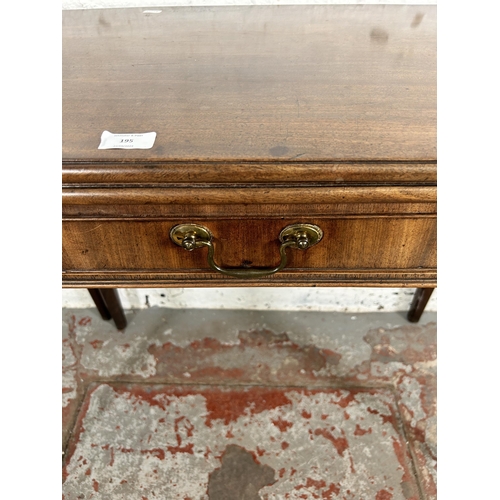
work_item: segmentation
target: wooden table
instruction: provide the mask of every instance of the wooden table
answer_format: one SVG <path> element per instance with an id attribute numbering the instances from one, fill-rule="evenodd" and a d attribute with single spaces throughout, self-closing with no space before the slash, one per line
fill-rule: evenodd
<path id="1" fill-rule="evenodd" d="M 63 287 L 88 287 L 103 315 L 113 316 L 120 327 L 126 326 L 115 288 L 120 287 L 316 286 L 411 287 L 418 289 L 409 319 L 417 321 L 436 283 L 436 6 L 312 5 L 302 6 L 188 7 L 63 11 Z M 123 134 L 157 132 L 151 149 L 98 149 L 103 130 Z"/>

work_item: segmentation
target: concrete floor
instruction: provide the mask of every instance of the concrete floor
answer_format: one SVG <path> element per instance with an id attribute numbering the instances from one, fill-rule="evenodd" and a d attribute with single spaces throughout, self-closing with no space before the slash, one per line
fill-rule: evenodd
<path id="1" fill-rule="evenodd" d="M 112 322 L 103 321 L 95 309 L 63 309 L 63 499 L 156 500 L 279 500 L 286 499 L 427 500 L 436 499 L 436 313 L 424 313 L 419 325 L 406 322 L 405 313 L 341 313 L 254 311 L 188 310 L 154 308 L 126 312 L 129 324 L 124 331 L 116 331 Z"/>

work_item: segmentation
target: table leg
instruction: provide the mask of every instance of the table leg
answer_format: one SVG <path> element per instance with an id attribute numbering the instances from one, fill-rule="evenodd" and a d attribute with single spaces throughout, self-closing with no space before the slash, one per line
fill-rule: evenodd
<path id="1" fill-rule="evenodd" d="M 127 326 L 127 322 L 125 316 L 119 297 L 117 290 L 110 288 L 102 288 L 98 289 L 88 289 L 91 296 L 102 318 L 106 320 L 113 319 L 117 328 L 121 330 Z"/>
<path id="2" fill-rule="evenodd" d="M 116 289 L 88 289 L 89 292 L 102 318 L 106 320 L 113 319 L 118 329 L 124 329 L 127 323 L 118 294 Z M 413 322 L 418 322 L 433 292 L 434 288 L 418 288 L 415 293 L 410 309 L 407 316 L 408 321 Z"/>
<path id="3" fill-rule="evenodd" d="M 410 309 L 407 316 L 408 321 L 415 323 L 419 321 L 427 303 L 431 296 L 433 292 L 434 288 L 418 288 L 415 293 Z"/>
<path id="4" fill-rule="evenodd" d="M 99 289 L 92 288 L 92 289 L 89 288 L 88 290 L 101 316 L 105 320 L 111 320 L 111 315 L 103 299 Z"/>

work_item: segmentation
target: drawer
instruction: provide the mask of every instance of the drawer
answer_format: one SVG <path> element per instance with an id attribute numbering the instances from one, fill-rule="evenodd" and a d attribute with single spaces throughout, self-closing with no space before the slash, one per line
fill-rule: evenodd
<path id="1" fill-rule="evenodd" d="M 85 286 L 93 282 L 103 285 L 136 286 L 140 280 L 142 286 L 184 286 L 209 286 L 224 285 L 229 286 L 269 284 L 304 285 L 332 285 L 425 286 L 435 282 L 436 254 L 436 218 L 430 215 L 405 217 L 352 215 L 335 217 L 239 219 L 129 220 L 67 220 L 63 222 L 63 279 L 72 286 Z M 307 223 L 318 226 L 322 232 L 321 241 L 307 249 L 287 248 L 287 267 L 273 275 L 248 279 L 223 275 L 213 270 L 208 264 L 206 247 L 188 251 L 173 243 L 169 235 L 173 226 L 188 222 L 203 226 L 211 232 L 214 249 L 214 260 L 221 268 L 272 268 L 280 263 L 280 233 L 288 224 Z"/>

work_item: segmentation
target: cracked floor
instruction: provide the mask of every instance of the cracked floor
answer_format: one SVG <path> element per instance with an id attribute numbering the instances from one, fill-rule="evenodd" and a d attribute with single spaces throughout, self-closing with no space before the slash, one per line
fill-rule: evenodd
<path id="1" fill-rule="evenodd" d="M 436 313 L 425 313 L 418 324 L 407 323 L 403 312 L 358 314 L 310 312 L 186 310 L 155 308 L 126 311 L 128 326 L 123 332 L 115 329 L 113 323 L 102 320 L 95 309 L 63 309 L 63 500 L 89 499 L 130 500 L 282 500 L 287 499 L 436 500 Z"/>

